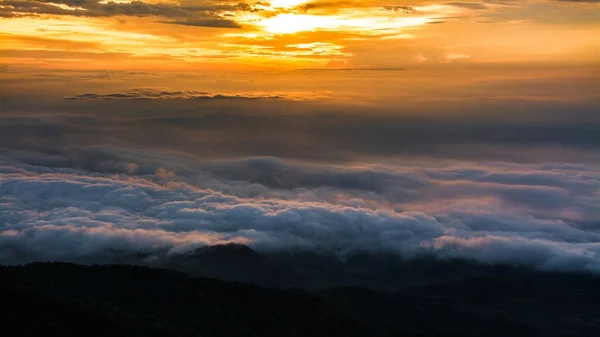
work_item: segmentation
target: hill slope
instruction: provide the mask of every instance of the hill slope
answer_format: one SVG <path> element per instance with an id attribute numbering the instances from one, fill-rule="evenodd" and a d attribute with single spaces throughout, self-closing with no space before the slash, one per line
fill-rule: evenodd
<path id="1" fill-rule="evenodd" d="M 36 263 L 21 267 L 0 267 L 0 294 L 5 314 L 0 316 L 3 335 L 10 336 L 287 336 L 501 336 L 512 334 L 534 336 L 600 336 L 600 292 L 596 278 L 581 276 L 553 276 L 544 281 L 491 278 L 475 278 L 416 287 L 407 287 L 395 292 L 379 292 L 362 288 L 338 288 L 317 292 L 289 289 L 277 289 L 189 276 L 178 272 L 134 266 L 83 266 L 59 263 Z"/>

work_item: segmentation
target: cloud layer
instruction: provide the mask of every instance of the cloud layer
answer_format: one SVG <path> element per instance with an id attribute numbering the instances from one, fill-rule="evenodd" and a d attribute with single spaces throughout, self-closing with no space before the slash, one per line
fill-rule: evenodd
<path id="1" fill-rule="evenodd" d="M 132 99 L 155 100 L 159 99 L 180 100 L 243 100 L 266 99 L 282 99 L 287 97 L 280 95 L 271 95 L 249 94 L 242 93 L 236 94 L 230 94 L 212 93 L 192 90 L 182 91 L 163 91 L 149 88 L 147 89 L 134 89 L 123 92 L 105 94 L 89 93 L 64 97 L 68 100 L 82 100 L 105 99 Z"/>
<path id="2" fill-rule="evenodd" d="M 164 23 L 207 27 L 240 28 L 239 24 L 232 20 L 225 17 L 226 12 L 249 11 L 257 11 L 250 4 L 240 3 L 232 5 L 219 1 L 203 1 L 199 3 L 156 3 L 139 1 L 125 2 L 103 2 L 91 0 L 58 0 L 54 1 L 32 0 L 5 0 L 0 9 L 0 17 L 21 17 L 26 16 L 55 15 L 86 17 L 115 17 L 119 16 L 128 17 L 147 17 L 162 18 Z"/>
<path id="3" fill-rule="evenodd" d="M 485 263 L 504 263 L 524 265 L 542 269 L 600 271 L 600 171 L 594 166 L 549 163 L 535 164 L 480 163 L 434 160 L 347 165 L 342 166 L 284 161 L 268 157 L 228 160 L 207 160 L 147 153 L 140 155 L 114 148 L 82 148 L 80 168 L 88 164 L 88 170 L 68 168 L 59 163 L 75 159 L 48 155 L 28 155 L 0 160 L 0 242 L 0 263 L 13 263 L 36 259 L 93 260 L 110 251 L 141 252 L 181 252 L 201 245 L 228 242 L 243 242 L 262 250 L 308 249 L 343 255 L 358 251 L 393 252 L 409 258 L 423 254 L 433 254 L 441 258 L 461 257 Z M 103 161 L 104 170 L 96 169 L 84 157 L 92 158 L 103 152 L 111 161 Z"/>

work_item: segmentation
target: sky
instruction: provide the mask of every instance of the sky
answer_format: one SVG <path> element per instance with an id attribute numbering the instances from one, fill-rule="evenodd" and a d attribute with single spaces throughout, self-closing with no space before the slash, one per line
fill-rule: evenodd
<path id="1" fill-rule="evenodd" d="M 204 245 L 231 242 L 245 243 L 260 251 L 310 250 L 344 257 L 357 252 L 393 253 L 408 258 L 426 255 L 442 259 L 463 258 L 482 263 L 514 264 L 538 269 L 600 272 L 600 73 L 600 4 L 596 1 L 490 1 L 456 2 L 434 1 L 264 1 L 260 2 L 180 1 L 99 2 L 91 0 L 1 0 L 0 11 L 0 263 L 19 263 L 39 260 L 98 261 L 109 252 L 181 253 Z"/>
<path id="2" fill-rule="evenodd" d="M 429 0 L 399 1 L 367 0 L 283 0 L 263 1 L 177 0 L 113 1 L 79 0 L 2 0 L 0 6 L 1 38 L 0 51 L 4 64 L 37 66 L 46 68 L 109 69 L 268 69 L 390 67 L 438 66 L 451 63 L 470 64 L 526 63 L 591 65 L 597 63 L 600 51 L 600 10 L 597 0 L 549 0 L 452 2 Z"/>

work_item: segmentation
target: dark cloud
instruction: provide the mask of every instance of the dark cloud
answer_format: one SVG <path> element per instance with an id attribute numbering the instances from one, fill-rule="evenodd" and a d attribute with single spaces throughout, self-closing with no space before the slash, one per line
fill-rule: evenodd
<path id="1" fill-rule="evenodd" d="M 219 18 L 207 18 L 205 19 L 190 19 L 171 21 L 161 21 L 164 23 L 181 25 L 203 27 L 211 27 L 234 28 L 239 28 L 241 27 L 236 21 Z"/>
<path id="2" fill-rule="evenodd" d="M 185 91 L 163 91 L 152 89 L 134 89 L 125 92 L 117 93 L 101 94 L 89 93 L 65 97 L 66 100 L 82 100 L 105 99 L 134 99 L 155 100 L 159 99 L 182 100 L 245 100 L 268 99 L 282 99 L 286 98 L 285 96 L 273 95 L 241 94 L 233 94 L 211 93 L 191 90 Z"/>
<path id="3" fill-rule="evenodd" d="M 47 1 L 43 0 L 8 0 L 3 2 L 4 7 L 0 9 L 0 16 L 6 17 L 31 15 L 35 16 L 45 14 L 88 17 L 111 17 L 120 16 L 153 17 L 168 19 L 165 23 L 195 26 L 234 28 L 240 28 L 236 22 L 223 16 L 226 12 L 249 11 L 259 10 L 252 5 L 244 3 L 232 4 L 226 2 L 212 1 L 202 1 L 191 3 L 148 3 L 141 1 L 135 1 L 128 3 L 109 2 L 103 3 L 93 0 L 86 1 L 68 0 Z M 52 4 L 58 4 L 72 7 L 72 9 L 61 8 Z"/>
<path id="4" fill-rule="evenodd" d="M 414 14 L 419 12 L 413 7 L 409 6 L 403 6 L 397 5 L 395 6 L 385 6 L 382 8 L 388 11 L 401 12 L 408 14 Z"/>
<path id="5" fill-rule="evenodd" d="M 451 2 L 447 4 L 454 7 L 458 7 L 476 10 L 483 10 L 487 8 L 487 6 L 483 4 L 479 3 L 456 2 L 455 2 Z"/>

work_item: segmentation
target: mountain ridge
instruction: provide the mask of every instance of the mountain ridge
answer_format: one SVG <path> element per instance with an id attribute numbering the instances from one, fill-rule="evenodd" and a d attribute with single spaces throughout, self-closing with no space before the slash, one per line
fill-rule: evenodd
<path id="1" fill-rule="evenodd" d="M 6 314 L 0 316 L 0 323 L 6 336 L 107 336 L 278 336 L 283 337 L 317 336 L 339 337 L 368 336 L 376 337 L 401 336 L 457 336 L 498 337 L 512 334 L 532 336 L 597 336 L 600 331 L 600 291 L 597 277 L 590 275 L 555 275 L 545 279 L 485 277 L 470 278 L 427 285 L 405 287 L 392 292 L 355 287 L 342 287 L 319 291 L 309 291 L 293 288 L 269 288 L 242 283 L 195 277 L 177 271 L 130 265 L 96 265 L 86 266 L 67 263 L 35 263 L 22 266 L 0 266 L 0 294 Z"/>

